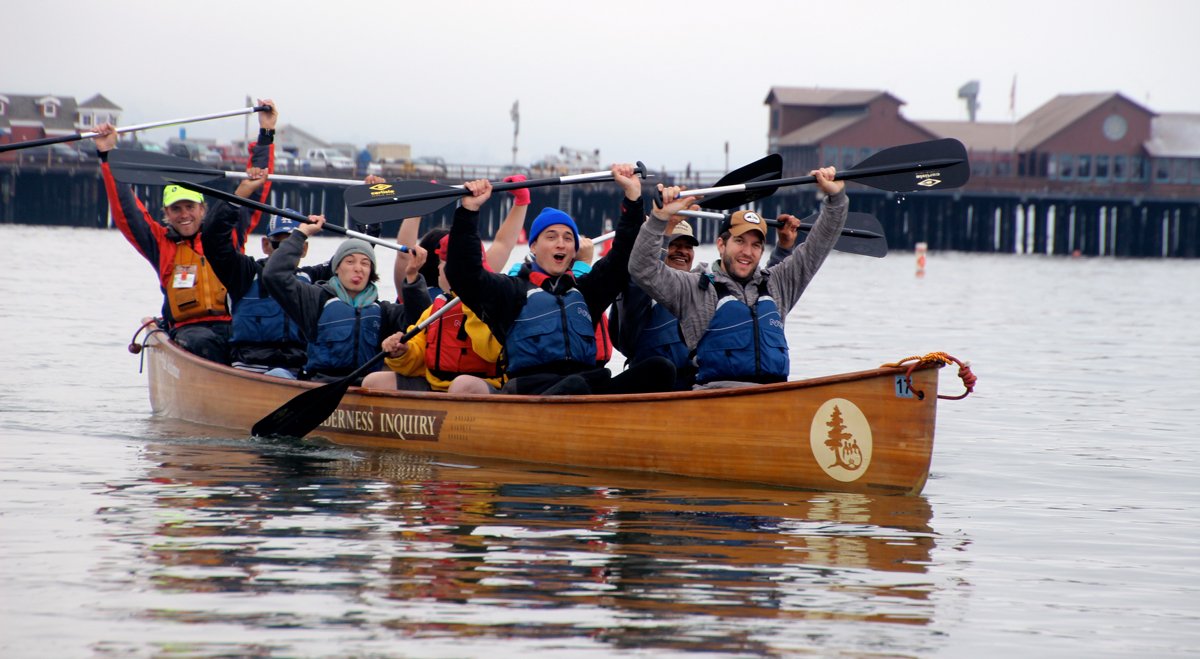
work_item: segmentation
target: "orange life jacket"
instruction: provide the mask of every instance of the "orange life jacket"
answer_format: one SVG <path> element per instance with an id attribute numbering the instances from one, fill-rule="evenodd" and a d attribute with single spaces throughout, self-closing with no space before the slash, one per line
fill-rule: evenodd
<path id="1" fill-rule="evenodd" d="M 175 252 L 172 271 L 164 273 L 162 284 L 164 289 L 172 318 L 177 327 L 195 322 L 232 320 L 226 305 L 227 291 L 203 255 L 196 251 L 190 241 L 182 240 L 175 243 Z"/>

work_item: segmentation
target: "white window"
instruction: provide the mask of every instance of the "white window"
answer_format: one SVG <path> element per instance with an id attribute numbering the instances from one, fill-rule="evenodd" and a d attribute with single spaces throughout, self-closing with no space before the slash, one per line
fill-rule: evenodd
<path id="1" fill-rule="evenodd" d="M 43 103 L 43 115 L 48 118 L 52 118 L 57 116 L 57 105 L 49 102 L 45 102 L 47 103 Z"/>
<path id="2" fill-rule="evenodd" d="M 88 126 L 92 125 L 92 114 L 81 114 L 80 119 L 80 124 L 83 126 Z"/>

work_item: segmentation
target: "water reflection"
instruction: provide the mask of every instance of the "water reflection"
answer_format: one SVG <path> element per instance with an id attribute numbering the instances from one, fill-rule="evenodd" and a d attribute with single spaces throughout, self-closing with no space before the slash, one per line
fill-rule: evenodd
<path id="1" fill-rule="evenodd" d="M 880 636 L 930 624 L 936 616 L 932 594 L 945 586 L 926 571 L 936 548 L 964 545 L 960 538 L 938 536 L 930 527 L 932 512 L 926 498 L 786 491 L 674 478 L 591 471 L 542 471 L 497 464 L 456 465 L 398 452 L 303 451 L 284 446 L 205 442 L 147 444 L 145 478 L 109 485 L 113 496 L 128 503 L 98 511 L 113 533 L 139 545 L 143 559 L 134 579 L 155 594 L 141 616 L 179 621 L 397 634 L 403 636 L 555 641 L 613 648 L 669 648 L 769 655 L 796 648 L 870 647 Z M 919 652 L 935 635 L 927 630 L 888 648 Z M 839 622 L 883 623 L 850 627 L 839 628 Z"/>

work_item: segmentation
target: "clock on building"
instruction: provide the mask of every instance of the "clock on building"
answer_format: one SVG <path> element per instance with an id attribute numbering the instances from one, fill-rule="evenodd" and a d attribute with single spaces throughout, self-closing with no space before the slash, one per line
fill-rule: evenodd
<path id="1" fill-rule="evenodd" d="M 1111 141 L 1117 141 L 1123 138 L 1126 134 L 1128 126 L 1126 120 L 1118 114 L 1112 114 L 1105 119 L 1102 126 L 1102 131 L 1105 137 Z"/>

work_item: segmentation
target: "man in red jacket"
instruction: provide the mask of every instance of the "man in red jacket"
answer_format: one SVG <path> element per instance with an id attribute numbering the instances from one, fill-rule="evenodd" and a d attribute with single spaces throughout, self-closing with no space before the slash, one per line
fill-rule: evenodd
<path id="1" fill-rule="evenodd" d="M 107 160 L 108 154 L 117 144 L 116 127 L 106 123 L 96 128 L 95 144 L 102 163 L 102 174 L 114 222 L 123 235 L 156 270 L 163 294 L 162 325 L 182 348 L 209 360 L 227 364 L 231 316 L 227 306 L 226 291 L 205 257 L 200 235 L 201 224 L 207 209 L 202 194 L 179 186 L 167 186 L 163 192 L 163 222 L 154 218 L 128 185 L 119 185 L 113 177 Z M 257 142 L 252 148 L 251 166 L 270 171 L 273 164 L 273 139 L 278 113 L 272 101 L 264 99 L 259 104 L 270 105 L 272 110 L 259 112 L 260 131 Z M 258 223 L 262 213 L 246 210 L 238 229 L 230 236 L 238 252 L 243 251 L 247 236 Z M 268 180 L 260 190 L 258 200 L 265 202 L 271 186 Z"/>

